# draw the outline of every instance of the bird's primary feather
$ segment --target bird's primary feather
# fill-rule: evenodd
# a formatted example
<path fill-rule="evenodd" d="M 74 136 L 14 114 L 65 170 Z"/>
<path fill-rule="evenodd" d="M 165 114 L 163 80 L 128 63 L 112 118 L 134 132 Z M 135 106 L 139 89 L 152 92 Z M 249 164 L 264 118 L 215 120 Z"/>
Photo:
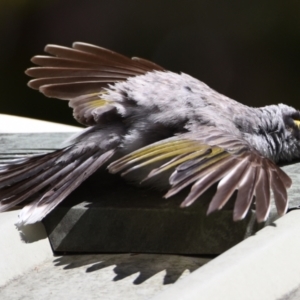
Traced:
<path fill-rule="evenodd" d="M 111 173 L 134 174 L 135 181 L 147 181 L 156 177 L 167 190 L 165 197 L 170 197 L 189 186 L 190 190 L 181 207 L 189 206 L 214 184 L 218 183 L 217 190 L 208 207 L 208 214 L 221 209 L 237 190 L 232 219 L 239 220 L 245 217 L 251 205 L 255 203 L 258 222 L 267 220 L 270 208 L 271 191 L 273 192 L 278 214 L 282 215 L 286 212 L 288 203 L 287 190 L 291 184 L 291 180 L 275 163 L 300 159 L 300 112 L 293 108 L 282 104 L 258 108 L 249 107 L 216 92 L 202 82 L 186 74 L 177 74 L 166 70 L 154 63 L 137 57 L 129 58 L 109 50 L 89 44 L 77 42 L 70 48 L 49 44 L 44 50 L 50 55 L 34 56 L 32 62 L 39 66 L 30 68 L 25 72 L 33 78 L 29 83 L 30 87 L 38 90 L 47 96 L 67 100 L 77 121 L 89 127 L 81 134 L 74 138 L 71 146 L 52 153 L 21 160 L 11 165 L 5 165 L 0 168 L 0 211 L 4 211 L 30 198 L 31 202 L 23 209 L 20 218 L 20 223 L 27 224 L 39 221 L 89 176 L 106 162 L 110 162 L 108 168 Z"/>

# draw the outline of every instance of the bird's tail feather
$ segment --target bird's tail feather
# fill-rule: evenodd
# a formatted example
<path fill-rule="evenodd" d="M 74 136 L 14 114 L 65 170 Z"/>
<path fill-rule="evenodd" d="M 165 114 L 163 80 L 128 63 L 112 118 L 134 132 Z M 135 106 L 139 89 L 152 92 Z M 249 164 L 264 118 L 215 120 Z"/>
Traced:
<path fill-rule="evenodd" d="M 75 144 L 48 154 L 39 155 L 25 159 L 19 160 L 12 164 L 0 166 L 0 212 L 5 211 L 29 199 L 30 197 L 30 203 L 24 207 L 19 216 L 19 226 L 34 223 L 41 220 L 63 200 L 87 178 L 115 154 L 115 149 L 105 150 L 101 149 L 94 143 L 88 143 L 86 144 Z"/>

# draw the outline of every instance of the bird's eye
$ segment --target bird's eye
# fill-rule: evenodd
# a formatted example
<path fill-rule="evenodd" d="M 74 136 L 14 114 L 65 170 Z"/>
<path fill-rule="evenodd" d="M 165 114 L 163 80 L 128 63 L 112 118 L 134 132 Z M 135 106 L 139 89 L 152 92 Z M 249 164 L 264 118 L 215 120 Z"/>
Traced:
<path fill-rule="evenodd" d="M 300 129 L 300 120 L 296 120 L 294 119 L 293 121 L 296 126 Z"/>

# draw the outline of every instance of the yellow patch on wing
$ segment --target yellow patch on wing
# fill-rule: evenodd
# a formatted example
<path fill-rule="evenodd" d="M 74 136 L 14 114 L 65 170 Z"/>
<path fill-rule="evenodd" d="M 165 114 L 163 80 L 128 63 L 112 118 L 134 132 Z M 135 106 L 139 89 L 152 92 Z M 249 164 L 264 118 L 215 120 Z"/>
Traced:
<path fill-rule="evenodd" d="M 88 105 L 89 105 L 90 108 L 95 108 L 105 106 L 112 103 L 112 101 L 110 101 L 102 99 L 94 99 L 96 100 L 89 101 Z"/>
<path fill-rule="evenodd" d="M 158 142 L 145 147 L 131 153 L 112 163 L 109 167 L 110 172 L 115 173 L 130 167 L 121 175 L 153 163 L 165 160 L 170 158 L 170 160 L 151 172 L 146 179 L 156 175 L 169 169 L 177 166 L 186 162 L 196 160 L 194 159 L 206 160 L 202 167 L 207 166 L 223 158 L 224 156 L 229 154 L 219 147 L 213 147 L 202 144 L 197 141 L 186 139 L 179 140 L 177 137 L 168 139 L 167 140 Z"/>
<path fill-rule="evenodd" d="M 295 125 L 299 128 L 300 128 L 300 120 L 293 120 Z"/>
<path fill-rule="evenodd" d="M 110 104 L 114 102 L 107 100 L 106 100 L 101 97 L 105 94 L 106 94 L 106 91 L 102 90 L 100 91 L 102 92 L 93 93 L 82 96 L 77 98 L 78 99 L 73 100 L 73 106 L 78 105 L 86 105 L 86 107 L 91 108 L 96 108 L 105 106 Z"/>
<path fill-rule="evenodd" d="M 225 157 L 229 156 L 229 153 L 225 152 L 222 148 L 216 147 L 206 147 L 201 150 L 192 153 L 187 155 L 174 157 L 174 159 L 164 164 L 158 168 L 152 170 L 149 174 L 146 179 L 152 177 L 179 165 L 189 161 L 194 160 L 198 158 L 197 162 L 203 161 L 205 158 L 205 163 L 202 163 L 199 167 L 195 169 L 195 171 L 199 171 L 224 158 Z"/>
<path fill-rule="evenodd" d="M 85 94 L 81 96 L 75 98 L 70 101 L 70 106 L 74 108 L 75 108 L 81 105 L 85 105 L 87 107 L 91 108 L 95 108 L 107 105 L 108 104 L 113 102 L 105 99 L 103 99 L 103 96 L 108 93 L 104 90 L 100 90 L 100 91 L 95 93 Z"/>
<path fill-rule="evenodd" d="M 131 153 L 112 163 L 109 167 L 110 171 L 114 173 L 118 172 L 130 165 L 149 158 L 154 157 L 151 161 L 153 162 L 158 161 L 162 159 L 186 153 L 199 150 L 199 145 L 192 141 L 188 140 L 179 140 L 169 139 L 165 141 L 152 144 L 148 146 L 142 148 Z M 190 149 L 190 151 L 186 152 L 186 149 Z"/>

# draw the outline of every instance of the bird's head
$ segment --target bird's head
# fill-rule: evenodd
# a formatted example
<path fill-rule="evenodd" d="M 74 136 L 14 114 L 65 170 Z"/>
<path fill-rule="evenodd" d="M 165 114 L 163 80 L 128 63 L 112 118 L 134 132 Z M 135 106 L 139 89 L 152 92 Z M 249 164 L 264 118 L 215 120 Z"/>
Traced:
<path fill-rule="evenodd" d="M 278 107 L 281 113 L 283 123 L 282 142 L 282 150 L 279 154 L 280 161 L 291 161 L 300 160 L 300 111 L 292 107 L 283 104 L 279 104 Z"/>

